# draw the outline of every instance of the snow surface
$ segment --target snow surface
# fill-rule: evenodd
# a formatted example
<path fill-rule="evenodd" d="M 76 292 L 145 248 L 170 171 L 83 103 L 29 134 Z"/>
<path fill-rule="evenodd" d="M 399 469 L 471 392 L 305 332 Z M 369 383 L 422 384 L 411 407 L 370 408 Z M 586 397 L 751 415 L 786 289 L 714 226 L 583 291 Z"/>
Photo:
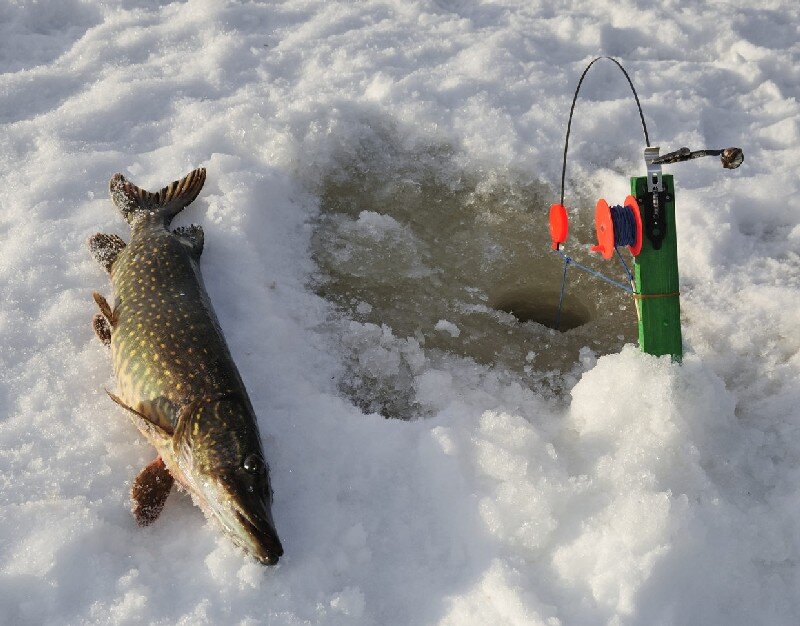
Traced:
<path fill-rule="evenodd" d="M 789 0 L 661 3 L 431 0 L 236 2 L 197 0 L 166 5 L 144 0 L 0 2 L 0 330 L 0 622 L 11 624 L 109 623 L 382 624 L 793 624 L 800 622 L 800 207 L 798 199 L 800 45 L 798 8 Z M 571 394 L 544 396 L 507 372 L 454 355 L 433 357 L 416 339 L 352 319 L 343 333 L 336 309 L 313 291 L 311 241 L 322 179 L 383 127 L 412 151 L 447 144 L 462 167 L 487 177 L 521 171 L 556 188 L 566 116 L 577 77 L 590 58 L 602 53 L 620 56 L 637 84 L 653 140 L 666 148 L 743 146 L 743 168 L 726 173 L 711 159 L 668 168 L 676 176 L 686 358 L 681 366 L 643 355 L 631 345 L 600 359 L 583 350 Z M 158 188 L 200 164 L 208 168 L 207 187 L 179 223 L 202 222 L 207 235 L 202 267 L 211 296 L 258 413 L 275 489 L 274 515 L 287 555 L 271 570 L 247 559 L 207 522 L 184 494 L 173 494 L 157 524 L 138 530 L 128 510 L 129 482 L 154 453 L 102 390 L 113 385 L 109 356 L 91 332 L 92 290 L 109 291 L 107 278 L 89 256 L 84 240 L 96 231 L 128 233 L 106 196 L 109 176 L 120 170 L 144 188 Z M 641 173 L 641 136 L 626 85 L 608 63 L 587 78 L 571 144 L 570 187 L 611 198 L 625 197 L 629 175 Z M 339 390 L 346 342 L 366 368 L 401 373 L 430 417 L 406 422 L 363 413 Z M 361 215 L 359 227 L 377 240 L 407 236 L 404 223 L 374 212 Z"/>

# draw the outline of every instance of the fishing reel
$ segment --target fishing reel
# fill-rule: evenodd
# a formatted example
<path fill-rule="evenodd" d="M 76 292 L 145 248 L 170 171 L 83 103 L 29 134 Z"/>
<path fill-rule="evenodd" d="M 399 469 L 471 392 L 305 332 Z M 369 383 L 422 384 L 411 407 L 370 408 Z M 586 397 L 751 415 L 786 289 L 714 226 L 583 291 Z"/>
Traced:
<path fill-rule="evenodd" d="M 642 217 L 638 202 L 632 195 L 625 197 L 624 205 L 610 206 L 605 199 L 599 199 L 595 208 L 595 230 L 598 243 L 590 248 L 592 252 L 598 252 L 607 260 L 612 258 L 617 248 L 627 246 L 633 256 L 637 256 L 641 253 L 643 238 L 643 226 Z M 560 246 L 565 243 L 568 235 L 568 217 L 566 208 L 561 204 L 553 204 L 550 208 L 549 224 L 552 246 L 553 250 L 559 250 Z"/>
<path fill-rule="evenodd" d="M 692 151 L 685 147 L 658 157 L 659 148 L 648 146 L 645 150 L 645 160 L 647 167 L 647 194 L 638 199 L 629 194 L 622 205 L 610 206 L 605 199 L 599 199 L 595 208 L 595 231 L 598 243 L 590 248 L 592 252 L 598 252 L 607 260 L 614 256 L 615 249 L 626 246 L 634 257 L 640 255 L 645 234 L 656 251 L 660 248 L 666 233 L 666 226 L 661 209 L 667 201 L 672 200 L 662 184 L 661 165 L 681 162 L 705 156 L 720 156 L 722 166 L 727 169 L 737 169 L 744 161 L 743 150 L 733 147 L 725 149 Z M 567 211 L 563 202 L 550 206 L 549 225 L 552 249 L 558 252 L 567 239 L 569 228 Z"/>

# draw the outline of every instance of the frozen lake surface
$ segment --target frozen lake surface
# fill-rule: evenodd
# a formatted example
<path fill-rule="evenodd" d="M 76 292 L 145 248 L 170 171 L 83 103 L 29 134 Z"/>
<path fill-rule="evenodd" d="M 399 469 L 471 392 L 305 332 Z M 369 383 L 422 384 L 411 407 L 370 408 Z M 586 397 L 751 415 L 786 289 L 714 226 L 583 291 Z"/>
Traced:
<path fill-rule="evenodd" d="M 0 621 L 11 624 L 113 623 L 212 624 L 797 624 L 800 616 L 800 193 L 796 171 L 800 153 L 800 13 L 793 2 L 636 5 L 632 3 L 429 0 L 413 2 L 251 1 L 41 0 L 0 4 Z M 144 188 L 157 189 L 199 165 L 208 168 L 206 188 L 175 224 L 201 223 L 207 236 L 202 266 L 208 290 L 257 411 L 273 478 L 275 521 L 287 554 L 276 568 L 264 568 L 230 545 L 183 493 L 172 494 L 158 523 L 139 530 L 129 512 L 130 482 L 154 453 L 102 388 L 113 388 L 110 357 L 91 332 L 92 290 L 109 294 L 108 278 L 90 257 L 85 240 L 96 231 L 129 235 L 107 196 L 108 179 L 118 170 Z M 554 307 L 561 267 L 548 248 L 546 210 L 557 198 L 565 126 L 574 87 L 587 62 L 601 53 L 621 58 L 638 88 L 653 143 L 667 149 L 742 146 L 746 163 L 728 173 L 713 158 L 664 168 L 675 176 L 685 355 L 682 366 L 638 352 L 630 300 L 575 274 L 568 305 L 577 328 L 564 334 L 513 317 L 539 319 Z M 587 78 L 573 123 L 567 196 L 578 226 L 571 250 L 585 259 L 591 208 L 599 195 L 617 204 L 628 194 L 630 176 L 643 174 L 641 127 L 624 78 L 611 63 L 600 63 Z"/>

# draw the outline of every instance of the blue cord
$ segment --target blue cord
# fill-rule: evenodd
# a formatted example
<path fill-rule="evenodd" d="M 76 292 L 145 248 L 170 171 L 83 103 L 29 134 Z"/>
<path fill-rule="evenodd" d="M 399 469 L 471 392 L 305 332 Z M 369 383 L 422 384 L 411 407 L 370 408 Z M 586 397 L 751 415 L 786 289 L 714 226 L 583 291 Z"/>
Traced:
<path fill-rule="evenodd" d="M 603 274 L 581 264 L 580 264 L 557 248 L 556 252 L 561 255 L 564 260 L 564 269 L 562 279 L 559 302 L 555 324 L 555 330 L 560 330 L 560 322 L 564 299 L 567 276 L 567 272 L 569 265 L 573 265 L 582 270 L 630 294 L 635 294 L 634 290 L 632 286 L 624 284 L 608 277 Z M 620 259 L 625 267 L 633 283 L 633 278 L 628 270 L 627 266 L 620 255 Z"/>
<path fill-rule="evenodd" d="M 560 331 L 560 321 L 565 291 L 567 272 L 569 265 L 572 261 L 570 257 L 563 255 L 565 260 L 561 286 L 559 302 L 555 324 L 555 329 Z"/>
<path fill-rule="evenodd" d="M 624 260 L 617 247 L 615 247 L 615 252 L 627 274 L 631 283 L 634 283 L 635 281 L 634 277 L 629 268 L 627 264 Z"/>
<path fill-rule="evenodd" d="M 628 293 L 633 294 L 634 290 L 630 285 L 626 285 L 579 263 L 564 253 L 560 250 L 556 250 L 565 260 L 565 264 L 570 264 L 610 284 L 619 288 Z M 562 290 L 564 282 L 565 277 L 562 280 Z"/>
<path fill-rule="evenodd" d="M 613 225 L 615 246 L 618 247 L 635 245 L 637 232 L 635 217 L 633 211 L 629 206 L 610 206 L 611 217 Z"/>

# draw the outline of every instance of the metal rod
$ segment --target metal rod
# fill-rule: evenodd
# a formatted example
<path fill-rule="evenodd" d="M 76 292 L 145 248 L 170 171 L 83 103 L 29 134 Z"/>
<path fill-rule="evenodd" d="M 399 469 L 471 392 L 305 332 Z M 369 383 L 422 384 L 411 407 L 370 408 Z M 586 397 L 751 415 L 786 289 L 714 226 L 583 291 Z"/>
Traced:
<path fill-rule="evenodd" d="M 663 155 L 652 160 L 652 163 L 656 165 L 678 163 L 706 156 L 720 156 L 723 167 L 730 169 L 734 169 L 740 166 L 744 160 L 743 151 L 739 148 L 734 147 L 723 149 L 707 149 L 692 151 L 686 146 L 675 151 Z"/>

